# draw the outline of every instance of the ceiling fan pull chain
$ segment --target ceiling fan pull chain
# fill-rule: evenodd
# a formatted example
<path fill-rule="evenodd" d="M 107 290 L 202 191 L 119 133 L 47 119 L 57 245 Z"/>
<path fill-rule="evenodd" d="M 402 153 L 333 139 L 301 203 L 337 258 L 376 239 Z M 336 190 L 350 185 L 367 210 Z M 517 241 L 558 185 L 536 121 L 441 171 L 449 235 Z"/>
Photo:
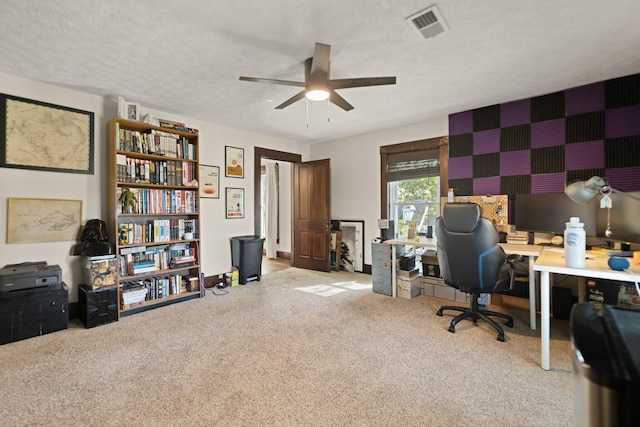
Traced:
<path fill-rule="evenodd" d="M 329 124 L 330 122 L 330 102 L 328 98 L 327 100 L 327 120 Z"/>
<path fill-rule="evenodd" d="M 309 101 L 310 100 L 306 99 L 306 127 L 309 128 Z"/>

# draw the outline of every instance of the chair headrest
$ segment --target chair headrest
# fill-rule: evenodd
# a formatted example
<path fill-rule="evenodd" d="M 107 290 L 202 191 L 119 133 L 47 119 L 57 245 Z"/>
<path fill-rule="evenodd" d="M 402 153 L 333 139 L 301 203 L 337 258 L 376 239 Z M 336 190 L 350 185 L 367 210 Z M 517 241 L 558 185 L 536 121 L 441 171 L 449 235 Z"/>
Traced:
<path fill-rule="evenodd" d="M 443 224 L 446 229 L 452 232 L 468 233 L 473 231 L 476 227 L 481 216 L 481 209 L 476 203 L 446 203 L 443 208 L 442 217 Z"/>

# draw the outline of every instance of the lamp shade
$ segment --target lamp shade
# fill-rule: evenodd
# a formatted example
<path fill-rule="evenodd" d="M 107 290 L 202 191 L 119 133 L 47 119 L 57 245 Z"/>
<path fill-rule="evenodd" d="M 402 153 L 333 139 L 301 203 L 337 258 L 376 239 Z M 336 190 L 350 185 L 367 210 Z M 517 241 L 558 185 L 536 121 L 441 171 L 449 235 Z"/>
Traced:
<path fill-rule="evenodd" d="M 600 194 L 601 190 L 606 186 L 606 182 L 602 177 L 594 176 L 586 181 L 577 181 L 570 184 L 566 187 L 565 192 L 570 199 L 577 203 L 583 204 L 587 203 L 598 194 Z"/>
<path fill-rule="evenodd" d="M 321 101 L 325 100 L 329 97 L 329 93 L 327 90 L 321 89 L 315 89 L 313 90 L 308 90 L 305 95 L 309 100 L 316 101 Z"/>

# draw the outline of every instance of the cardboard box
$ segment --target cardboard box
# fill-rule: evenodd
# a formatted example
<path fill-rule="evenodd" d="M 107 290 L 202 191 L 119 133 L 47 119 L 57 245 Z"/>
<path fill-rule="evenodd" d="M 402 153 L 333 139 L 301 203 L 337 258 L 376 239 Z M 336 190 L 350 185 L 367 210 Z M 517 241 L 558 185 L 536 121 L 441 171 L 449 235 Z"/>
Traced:
<path fill-rule="evenodd" d="M 397 295 L 398 297 L 410 299 L 420 295 L 422 291 L 420 276 L 415 277 L 410 279 L 398 278 L 397 285 Z"/>
<path fill-rule="evenodd" d="M 408 279 L 415 277 L 419 275 L 419 268 L 415 268 L 411 270 L 398 270 L 397 273 L 397 277 L 401 278 Z"/>
<path fill-rule="evenodd" d="M 455 288 L 445 285 L 434 285 L 434 290 L 433 294 L 435 297 L 444 299 L 449 300 L 455 300 L 456 290 Z"/>
<path fill-rule="evenodd" d="M 434 288 L 434 284 L 428 281 L 425 281 L 423 277 L 421 280 L 422 290 L 422 295 L 431 296 L 433 296 Z"/>
<path fill-rule="evenodd" d="M 455 292 L 455 300 L 459 302 L 466 303 L 470 303 L 470 294 L 457 290 Z"/>
<path fill-rule="evenodd" d="M 116 276 L 118 273 L 118 263 L 115 255 L 107 255 L 103 256 L 87 256 L 83 257 L 83 281 L 90 291 L 101 289 L 113 288 L 116 284 Z"/>

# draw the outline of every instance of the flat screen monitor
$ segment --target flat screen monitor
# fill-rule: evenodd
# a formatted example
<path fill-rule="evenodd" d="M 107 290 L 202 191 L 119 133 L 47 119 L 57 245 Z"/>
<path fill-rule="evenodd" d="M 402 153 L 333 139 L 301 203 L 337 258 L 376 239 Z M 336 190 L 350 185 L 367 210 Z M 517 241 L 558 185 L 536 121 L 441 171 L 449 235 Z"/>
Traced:
<path fill-rule="evenodd" d="M 517 231 L 563 234 L 570 217 L 578 217 L 583 224 L 587 236 L 596 236 L 596 217 L 598 201 L 594 199 L 586 204 L 580 204 L 573 202 L 565 193 L 549 193 L 545 194 L 517 194 L 515 201 L 515 225 Z"/>
<path fill-rule="evenodd" d="M 607 209 L 597 209 L 597 236 L 610 241 L 616 241 L 625 243 L 640 244 L 640 201 L 618 193 L 612 193 L 609 197 L 611 198 L 612 206 L 610 213 L 610 228 L 612 233 L 611 237 L 607 237 L 605 233 L 607 228 Z M 640 199 L 640 192 L 627 192 L 627 194 Z M 601 196 L 597 196 L 599 207 Z"/>

